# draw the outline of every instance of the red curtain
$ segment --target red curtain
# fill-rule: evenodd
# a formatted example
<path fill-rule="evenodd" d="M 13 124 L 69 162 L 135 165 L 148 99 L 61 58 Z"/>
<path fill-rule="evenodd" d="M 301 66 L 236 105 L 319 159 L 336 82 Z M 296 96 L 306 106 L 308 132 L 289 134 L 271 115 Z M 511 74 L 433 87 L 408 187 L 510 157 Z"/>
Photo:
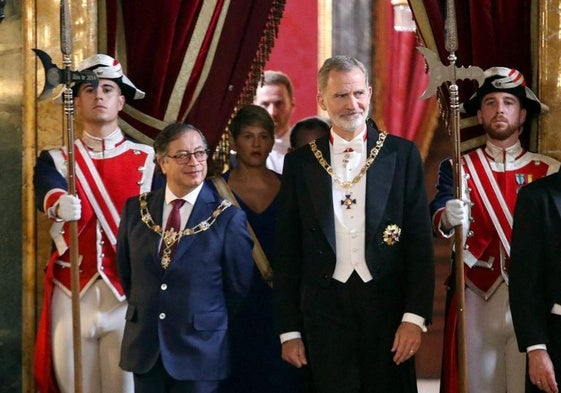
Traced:
<path fill-rule="evenodd" d="M 531 0 L 455 0 L 458 30 L 458 39 L 457 64 L 465 66 L 472 65 L 478 66 L 484 69 L 494 66 L 505 66 L 519 69 L 531 81 L 531 27 L 530 23 L 531 9 Z M 425 8 L 432 31 L 421 31 L 423 35 L 432 34 L 436 42 L 441 59 L 447 64 L 447 54 L 444 45 L 445 0 L 410 0 L 410 3 L 420 3 Z M 414 13 L 417 8 L 412 4 Z"/>
<path fill-rule="evenodd" d="M 129 102 L 121 116 L 125 124 L 145 136 L 153 139 L 168 122 L 181 121 L 190 123 L 201 129 L 207 137 L 210 147 L 216 147 L 235 107 L 241 100 L 246 101 L 251 97 L 264 63 L 272 47 L 284 6 L 284 0 L 209 1 L 199 0 L 169 0 L 158 2 L 143 0 L 106 0 L 107 52 L 121 61 L 125 66 L 127 75 L 138 87 L 146 92 L 146 98 Z"/>
<path fill-rule="evenodd" d="M 484 69 L 495 66 L 502 66 L 515 68 L 523 73 L 527 82 L 531 87 L 533 72 L 531 54 L 531 0 L 455 0 L 457 18 L 458 35 L 457 66 L 478 66 Z M 438 53 L 443 64 L 448 65 L 448 53 L 445 48 L 444 37 L 444 26 L 446 14 L 446 0 L 408 0 L 417 23 L 419 33 L 428 48 Z M 477 86 L 475 82 L 469 81 L 459 81 L 460 101 L 464 101 L 472 95 Z M 481 127 L 470 127 L 462 130 L 462 140 L 468 140 L 482 133 Z M 522 143 L 527 144 L 528 133 L 524 133 Z M 435 48 L 430 44 L 435 43 Z"/>
<path fill-rule="evenodd" d="M 422 101 L 420 97 L 428 84 L 428 76 L 425 72 L 425 65 L 423 57 L 417 49 L 418 43 L 415 32 L 403 31 L 397 31 L 394 27 L 394 10 L 390 1 L 378 1 L 375 9 L 376 21 L 376 27 L 375 56 L 376 60 L 374 77 L 375 81 L 374 85 L 376 90 L 375 103 L 376 120 L 382 128 L 386 129 L 390 132 L 416 142 L 423 156 L 427 156 L 434 130 L 437 123 L 438 111 L 435 97 Z"/>

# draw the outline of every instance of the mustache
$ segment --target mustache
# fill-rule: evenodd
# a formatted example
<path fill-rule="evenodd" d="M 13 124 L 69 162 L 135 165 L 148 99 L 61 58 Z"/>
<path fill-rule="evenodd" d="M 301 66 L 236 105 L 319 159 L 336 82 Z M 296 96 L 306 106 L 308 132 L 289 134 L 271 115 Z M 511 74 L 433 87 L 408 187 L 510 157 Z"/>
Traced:
<path fill-rule="evenodd" d="M 356 111 L 352 110 L 354 111 L 347 111 L 344 113 L 343 114 L 344 116 L 353 115 L 362 115 L 363 113 L 363 111 Z"/>

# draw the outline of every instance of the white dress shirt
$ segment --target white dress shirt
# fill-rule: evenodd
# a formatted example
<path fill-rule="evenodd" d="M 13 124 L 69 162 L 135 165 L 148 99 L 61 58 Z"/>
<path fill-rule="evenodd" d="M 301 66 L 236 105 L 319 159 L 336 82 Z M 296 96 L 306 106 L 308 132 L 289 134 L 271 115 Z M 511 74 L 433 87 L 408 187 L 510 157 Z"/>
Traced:
<path fill-rule="evenodd" d="M 346 190 L 340 185 L 332 180 L 332 190 L 335 221 L 336 247 L 336 265 L 333 278 L 341 282 L 345 283 L 355 270 L 364 282 L 372 281 L 372 276 L 368 269 L 365 258 L 365 227 L 366 176 L 362 176 L 358 182 Z M 352 140 L 348 142 L 332 132 L 331 137 L 330 151 L 331 163 L 335 174 L 340 180 L 345 182 L 350 181 L 359 174 L 366 161 L 367 149 L 365 139 L 365 130 Z M 346 206 L 343 201 L 347 198 L 347 194 L 352 202 Z"/>
<path fill-rule="evenodd" d="M 284 162 L 284 158 L 287 153 L 290 146 L 290 130 L 283 135 L 283 136 L 279 138 L 275 137 L 275 141 L 271 152 L 270 152 L 266 161 L 266 167 L 282 175 L 283 166 Z"/>
<path fill-rule="evenodd" d="M 173 207 L 172 202 L 176 199 L 183 199 L 186 201 L 180 209 L 181 224 L 179 228 L 184 228 L 186 225 L 198 196 L 204 184 L 202 183 L 192 191 L 185 195 L 181 197 L 176 196 L 169 188 L 166 184 L 165 197 L 163 210 L 162 217 L 162 228 L 164 228 Z M 161 247 L 161 241 L 160 244 Z"/>

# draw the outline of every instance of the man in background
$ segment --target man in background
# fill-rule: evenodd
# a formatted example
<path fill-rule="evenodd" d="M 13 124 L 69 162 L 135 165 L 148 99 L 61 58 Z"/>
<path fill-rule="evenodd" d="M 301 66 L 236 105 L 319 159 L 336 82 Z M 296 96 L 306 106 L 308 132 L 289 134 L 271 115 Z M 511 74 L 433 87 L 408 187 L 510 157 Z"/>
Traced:
<path fill-rule="evenodd" d="M 291 151 L 307 144 L 311 141 L 329 134 L 330 130 L 330 126 L 327 119 L 324 119 L 317 116 L 311 116 L 298 121 L 292 128 L 290 132 L 290 146 L 289 151 Z"/>
<path fill-rule="evenodd" d="M 282 72 L 268 70 L 264 72 L 263 80 L 257 88 L 254 100 L 254 104 L 261 106 L 267 110 L 273 119 L 275 124 L 275 143 L 267 161 L 267 167 L 278 173 L 282 173 L 284 158 L 290 147 L 290 118 L 295 106 L 292 83 L 287 75 Z"/>

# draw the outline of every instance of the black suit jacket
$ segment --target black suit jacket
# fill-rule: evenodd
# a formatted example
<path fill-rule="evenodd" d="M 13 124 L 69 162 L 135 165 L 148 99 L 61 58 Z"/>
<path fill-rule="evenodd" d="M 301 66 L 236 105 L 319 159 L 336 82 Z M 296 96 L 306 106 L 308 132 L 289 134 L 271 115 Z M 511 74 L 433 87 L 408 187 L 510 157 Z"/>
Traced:
<path fill-rule="evenodd" d="M 431 323 L 434 282 L 433 241 L 421 158 L 414 143 L 388 134 L 382 148 L 366 175 L 366 225 L 365 252 L 366 262 L 376 285 L 388 294 L 384 298 L 388 308 L 399 314 L 410 312 L 421 316 Z M 312 295 L 316 286 L 330 286 L 336 262 L 334 213 L 332 195 L 332 179 L 319 164 L 309 145 L 288 154 L 285 158 L 280 195 L 279 215 L 277 225 L 277 247 L 274 268 L 275 273 L 274 302 L 277 332 L 303 331 L 302 315 L 307 307 L 313 307 Z M 393 223 L 401 228 L 401 237 L 395 245 L 384 243 L 383 234 L 385 229 Z M 330 163 L 329 138 L 325 137 L 317 140 L 317 145 L 326 160 Z M 367 140 L 368 152 L 378 140 L 379 131 L 369 126 Z"/>
<path fill-rule="evenodd" d="M 548 330 L 548 320 L 551 315 L 551 309 L 555 302 L 561 305 L 561 171 L 531 183 L 520 190 L 515 208 L 512 234 L 509 293 L 512 317 L 520 351 L 525 352 L 527 347 L 538 344 L 550 344 L 552 334 L 561 335 L 561 331 L 553 332 Z"/>
<path fill-rule="evenodd" d="M 132 197 L 125 205 L 119 230 L 117 255 L 120 278 L 129 304 L 127 310 L 120 365 L 123 369 L 137 373 L 144 373 L 151 370 L 160 354 L 166 371 L 177 380 L 217 380 L 225 378 L 229 371 L 229 359 L 228 320 L 233 308 L 247 294 L 252 278 L 253 266 L 252 251 L 253 243 L 247 229 L 246 215 L 243 211 L 233 206 L 226 209 L 207 230 L 181 238 L 168 269 L 163 270 L 160 263 L 159 252 L 160 236 L 149 228 L 141 219 L 138 197 Z M 186 226 L 191 228 L 210 217 L 222 199 L 205 184 L 200 192 Z M 161 223 L 165 188 L 149 193 L 147 199 L 148 210 L 156 223 Z"/>

